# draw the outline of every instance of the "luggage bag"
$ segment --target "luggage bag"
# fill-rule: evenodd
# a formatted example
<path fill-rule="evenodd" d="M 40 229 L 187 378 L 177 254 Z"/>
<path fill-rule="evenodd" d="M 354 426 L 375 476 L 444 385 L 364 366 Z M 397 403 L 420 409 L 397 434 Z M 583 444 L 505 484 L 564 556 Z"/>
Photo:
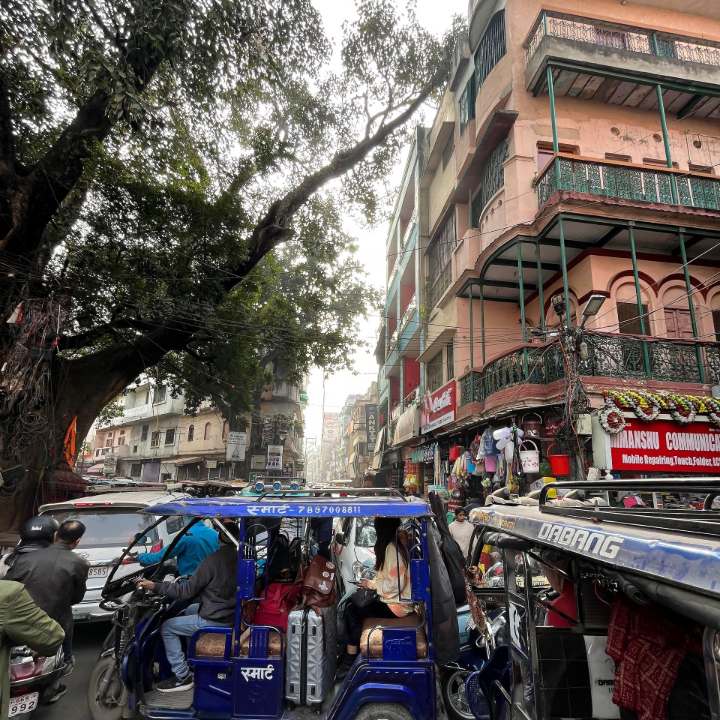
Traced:
<path fill-rule="evenodd" d="M 286 665 L 286 700 L 297 705 L 317 706 L 321 704 L 333 686 L 336 672 L 337 652 L 337 609 L 334 604 L 317 610 L 309 607 L 304 607 L 291 611 L 288 618 Z"/>

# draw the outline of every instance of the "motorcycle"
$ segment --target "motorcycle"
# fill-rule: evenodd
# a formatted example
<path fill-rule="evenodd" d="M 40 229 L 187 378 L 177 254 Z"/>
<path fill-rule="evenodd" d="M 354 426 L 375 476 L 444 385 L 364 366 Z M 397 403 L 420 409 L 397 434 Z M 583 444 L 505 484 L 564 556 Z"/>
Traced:
<path fill-rule="evenodd" d="M 59 685 L 59 680 L 64 661 L 61 647 L 54 656 L 48 657 L 39 656 L 26 646 L 18 646 L 11 649 L 10 679 L 10 697 L 8 717 L 18 720 L 27 720 L 34 709 L 50 700 L 55 694 Z"/>

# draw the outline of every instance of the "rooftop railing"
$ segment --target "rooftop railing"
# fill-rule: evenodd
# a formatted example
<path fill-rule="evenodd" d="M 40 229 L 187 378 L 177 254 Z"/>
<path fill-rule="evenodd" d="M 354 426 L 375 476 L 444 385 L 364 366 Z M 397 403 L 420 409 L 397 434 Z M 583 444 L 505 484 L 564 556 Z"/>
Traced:
<path fill-rule="evenodd" d="M 546 36 L 557 37 L 589 44 L 663 57 L 673 58 L 682 62 L 694 62 L 711 66 L 720 67 L 720 45 L 703 39 L 671 35 L 619 24 L 600 21 L 585 17 L 555 12 L 545 11 L 538 16 L 526 52 L 526 57 L 528 64 L 537 51 L 542 40 Z"/>

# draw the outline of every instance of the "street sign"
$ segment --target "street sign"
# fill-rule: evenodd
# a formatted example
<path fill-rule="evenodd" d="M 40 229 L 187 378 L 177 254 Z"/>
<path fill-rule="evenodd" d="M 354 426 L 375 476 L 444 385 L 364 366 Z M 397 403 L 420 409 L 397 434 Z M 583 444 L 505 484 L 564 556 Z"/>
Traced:
<path fill-rule="evenodd" d="M 268 448 L 267 461 L 266 470 L 282 470 L 283 445 L 269 445 Z"/>
<path fill-rule="evenodd" d="M 377 404 L 366 404 L 365 407 L 366 425 L 367 441 L 368 447 L 374 449 L 377 441 L 378 421 L 378 408 Z"/>
<path fill-rule="evenodd" d="M 245 460 L 245 456 L 247 441 L 247 433 L 232 431 L 228 433 L 226 453 L 226 460 L 232 462 Z"/>

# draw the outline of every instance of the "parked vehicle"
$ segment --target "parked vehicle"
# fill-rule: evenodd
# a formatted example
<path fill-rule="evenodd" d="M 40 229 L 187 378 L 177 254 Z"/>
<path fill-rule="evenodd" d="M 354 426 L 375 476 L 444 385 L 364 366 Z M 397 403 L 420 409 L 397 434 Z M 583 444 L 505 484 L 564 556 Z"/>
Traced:
<path fill-rule="evenodd" d="M 375 555 L 374 546 L 376 538 L 374 523 L 374 518 L 370 517 L 339 517 L 335 523 L 332 550 L 333 559 L 339 570 L 342 594 L 352 587 L 352 583 L 360 578 L 363 572 L 373 568 L 375 563 Z"/>
<path fill-rule="evenodd" d="M 85 524 L 86 530 L 79 547 L 74 551 L 90 563 L 86 595 L 83 601 L 73 607 L 74 621 L 95 621 L 111 619 L 113 612 L 100 608 L 101 592 L 110 571 L 121 552 L 139 533 L 143 541 L 137 549 L 141 552 L 155 552 L 169 545 L 183 527 L 183 520 L 178 517 L 167 518 L 164 522 L 153 526 L 153 515 L 139 514 L 139 510 L 186 497 L 184 493 L 169 493 L 164 488 L 156 491 L 128 491 L 94 495 L 64 502 L 45 505 L 40 508 L 39 515 L 49 514 L 61 523 L 66 520 L 79 520 Z M 136 561 L 125 559 L 119 571 L 120 575 L 131 574 L 141 567 Z"/>
<path fill-rule="evenodd" d="M 720 543 L 720 512 L 713 508 L 713 500 L 720 495 L 719 479 L 671 479 L 550 483 L 541 490 L 537 505 L 504 501 L 471 511 L 471 518 L 480 528 L 479 549 L 487 542 L 500 550 L 503 571 L 475 590 L 485 613 L 484 643 L 486 656 L 481 668 L 467 679 L 466 693 L 475 718 L 481 720 L 523 717 L 609 720 L 621 716 L 613 697 L 632 704 L 636 698 L 668 720 L 684 717 L 720 719 Z M 588 494 L 640 490 L 648 492 L 683 491 L 707 493 L 703 510 L 693 510 L 615 507 Z M 654 673 L 655 681 L 636 684 L 635 674 L 624 665 Z M 487 599 L 498 594 L 497 579 L 502 578 L 502 603 L 495 603 L 494 618 Z M 670 652 L 678 654 L 662 673 L 649 667 L 655 662 L 662 664 Z M 559 501 L 546 499 L 551 489 L 570 492 Z"/>
<path fill-rule="evenodd" d="M 64 660 L 61 647 L 53 657 L 38 656 L 29 648 L 25 646 L 18 646 L 11 649 L 9 718 L 13 718 L 17 720 L 27 720 L 32 712 L 40 705 L 45 703 L 55 694 Z"/>
<path fill-rule="evenodd" d="M 209 717 L 255 720 L 259 718 L 296 720 L 307 715 L 304 706 L 293 710 L 287 700 L 296 689 L 286 686 L 286 641 L 277 627 L 252 623 L 252 604 L 265 602 L 265 570 L 257 563 L 261 544 L 270 559 L 284 519 L 303 520 L 302 564 L 309 565 L 310 518 L 321 517 L 401 517 L 409 542 L 411 586 L 405 589 L 401 601 L 414 604 L 414 611 L 403 618 L 366 621 L 367 639 L 361 643 L 361 654 L 346 677 L 323 698 L 313 698 L 324 720 L 435 720 L 438 712 L 436 664 L 457 659 L 458 641 L 455 609 L 445 570 L 432 534 L 428 532 L 430 510 L 424 502 L 411 502 L 392 490 L 364 496 L 349 489 L 347 498 L 324 497 L 324 491 L 269 492 L 260 497 L 237 497 L 177 500 L 144 511 L 165 516 L 184 516 L 190 520 L 184 531 L 203 518 L 229 518 L 239 522 L 238 590 L 234 627 L 201 628 L 188 642 L 188 661 L 194 671 L 194 689 L 166 694 L 155 691 L 153 685 L 171 675 L 159 631 L 163 621 L 184 611 L 184 605 L 135 590 L 129 600 L 122 600 L 138 578 L 160 578 L 165 570 L 159 565 L 116 579 L 112 574 L 104 591 L 106 607 L 112 602 L 117 612 L 116 648 L 99 662 L 89 700 L 103 693 L 102 687 L 113 687 L 113 699 L 124 704 L 119 711 L 128 714 L 138 711 L 147 718 L 182 720 Z M 114 720 L 118 715 L 92 713 L 95 720 Z M 327 581 L 332 584 L 336 567 L 327 563 Z M 122 678 L 123 690 L 118 692 L 118 678 Z M 313 564 L 327 562 L 316 557 Z M 314 652 L 313 661 L 322 657 Z"/>

